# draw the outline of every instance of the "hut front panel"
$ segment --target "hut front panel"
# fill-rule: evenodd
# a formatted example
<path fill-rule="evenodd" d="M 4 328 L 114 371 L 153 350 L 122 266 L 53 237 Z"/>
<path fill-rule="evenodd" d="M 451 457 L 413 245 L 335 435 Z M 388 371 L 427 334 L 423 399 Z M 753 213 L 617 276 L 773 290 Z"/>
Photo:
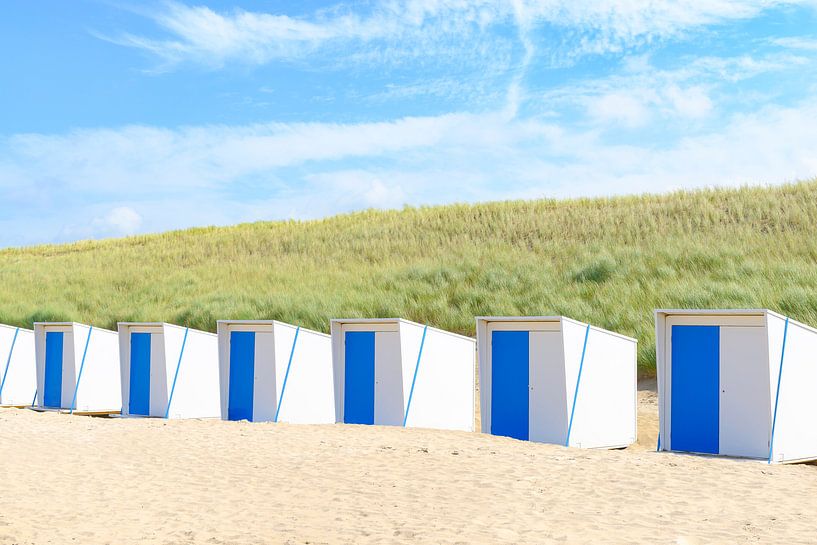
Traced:
<path fill-rule="evenodd" d="M 118 329 L 120 350 L 120 372 L 122 403 L 122 414 L 137 416 L 150 416 L 159 417 L 165 414 L 167 399 L 166 378 L 167 374 L 164 335 L 164 328 L 160 325 L 152 325 L 120 324 Z"/>
<path fill-rule="evenodd" d="M 156 331 L 151 333 L 150 340 L 149 392 L 149 416 L 160 417 L 165 416 L 169 394 L 168 383 L 169 368 L 171 364 L 172 356 L 169 357 L 166 348 L 166 340 L 163 326 Z"/>
<path fill-rule="evenodd" d="M 400 426 L 403 422 L 405 404 L 403 380 L 404 364 L 401 357 L 400 336 L 399 332 L 375 332 L 375 338 L 374 355 L 375 359 L 374 370 L 374 423 L 380 425 L 391 425 Z"/>
<path fill-rule="evenodd" d="M 74 392 L 76 376 L 74 364 L 74 342 L 73 327 L 69 325 L 52 326 L 44 325 L 39 326 L 35 335 L 37 364 L 38 404 L 43 407 L 50 408 L 60 408 L 69 406 Z"/>
<path fill-rule="evenodd" d="M 771 421 L 766 329 L 762 327 L 745 327 L 721 326 L 720 331 L 720 375 L 719 454 L 742 457 L 763 458 L 768 456 Z"/>
<path fill-rule="evenodd" d="M 661 447 L 666 450 L 756 458 L 765 458 L 768 454 L 771 411 L 767 331 L 764 317 L 760 315 L 693 315 L 671 315 L 659 323 L 659 354 L 663 359 L 659 367 L 659 395 L 662 434 Z"/>
<path fill-rule="evenodd" d="M 529 440 L 538 442 L 563 444 L 567 433 L 567 409 L 564 360 L 565 355 L 561 331 L 530 331 L 530 356 L 529 365 L 530 381 Z"/>
<path fill-rule="evenodd" d="M 2 383 L 2 390 L 0 394 L 0 405 L 12 405 L 19 406 L 31 404 L 36 390 L 36 378 L 35 337 L 33 331 L 14 327 L 0 326 L 0 383 Z"/>
<path fill-rule="evenodd" d="M 339 416 L 344 423 L 357 424 L 402 425 L 404 404 L 402 379 L 403 369 L 401 354 L 399 326 L 397 322 L 357 323 L 333 322 L 334 355 L 333 360 Z"/>
<path fill-rule="evenodd" d="M 236 417 L 241 411 L 239 407 L 251 405 L 252 411 L 250 420 L 254 422 L 264 422 L 273 420 L 276 412 L 279 396 L 280 384 L 278 377 L 279 367 L 283 365 L 278 357 L 279 348 L 283 342 L 278 338 L 277 331 L 272 330 L 266 331 L 262 330 L 254 332 L 254 348 L 251 354 L 252 362 L 237 360 L 238 365 L 251 365 L 252 372 L 242 371 L 238 372 L 235 376 L 245 376 L 253 382 L 233 391 L 243 399 L 233 399 L 233 413 Z M 249 402 L 245 396 L 251 396 Z"/>
<path fill-rule="evenodd" d="M 253 421 L 256 416 L 260 417 L 270 412 L 270 407 L 274 402 L 274 358 L 272 326 L 255 326 L 240 324 L 219 324 L 221 415 L 222 419 L 234 421 L 245 420 Z M 258 399 L 262 392 L 267 393 L 267 399 Z M 256 395 L 256 385 L 260 394 Z"/>
<path fill-rule="evenodd" d="M 566 430 L 564 358 L 560 320 L 539 321 L 497 320 L 478 320 L 479 365 L 483 432 L 526 440 L 563 442 Z"/>

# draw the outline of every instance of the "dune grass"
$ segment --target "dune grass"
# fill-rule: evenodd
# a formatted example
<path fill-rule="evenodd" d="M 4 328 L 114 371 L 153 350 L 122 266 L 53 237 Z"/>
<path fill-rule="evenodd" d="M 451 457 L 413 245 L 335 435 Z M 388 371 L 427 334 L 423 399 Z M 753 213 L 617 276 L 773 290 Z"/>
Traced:
<path fill-rule="evenodd" d="M 214 331 L 217 319 L 278 319 L 327 332 L 332 317 L 402 317 L 473 336 L 475 315 L 565 315 L 636 337 L 639 341 L 639 370 L 642 377 L 654 374 L 654 308 L 768 307 L 805 322 L 817 325 L 817 180 L 778 187 L 703 191 L 604 199 L 522 201 L 362 212 L 307 222 L 262 222 L 223 228 L 202 228 L 122 239 L 0 250 L 0 322 L 29 327 L 34 321 L 71 320 L 114 329 L 117 321 L 166 321 Z"/>

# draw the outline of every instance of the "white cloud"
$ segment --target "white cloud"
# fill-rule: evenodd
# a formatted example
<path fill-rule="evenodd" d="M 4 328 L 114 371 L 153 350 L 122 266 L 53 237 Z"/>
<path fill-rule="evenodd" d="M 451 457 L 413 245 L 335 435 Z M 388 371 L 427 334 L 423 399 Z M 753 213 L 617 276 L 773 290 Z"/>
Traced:
<path fill-rule="evenodd" d="M 231 127 L 213 126 L 164 131 L 145 127 L 72 132 L 62 136 L 32 135 L 11 138 L 13 144 L 0 147 L 0 181 L 13 171 L 15 185 L 0 185 L 0 202 L 6 202 L 9 191 L 35 191 L 45 186 L 50 203 L 35 199 L 10 211 L 16 224 L 32 224 L 40 232 L 21 234 L 0 221 L 0 245 L 36 235 L 41 240 L 119 235 L 187 226 L 290 217 L 308 218 L 368 207 L 399 207 L 403 205 L 547 196 L 605 195 L 701 186 L 776 182 L 817 176 L 817 124 L 817 102 L 812 100 L 795 107 L 772 107 L 727 119 L 722 127 L 690 135 L 676 142 L 626 145 L 604 141 L 596 128 L 577 129 L 542 120 L 510 118 L 503 113 L 450 115 L 398 120 L 390 123 L 336 124 L 283 124 Z"/>
<path fill-rule="evenodd" d="M 143 217 L 132 208 L 127 206 L 116 206 L 106 211 L 100 210 L 101 206 L 85 206 L 80 213 L 71 214 L 56 230 L 60 233 L 55 240 L 66 240 L 128 236 L 138 233 L 143 223 Z M 101 211 L 101 215 L 92 215 Z"/>
<path fill-rule="evenodd" d="M 683 89 L 677 86 L 672 86 L 666 90 L 665 96 L 673 111 L 682 117 L 687 118 L 702 118 L 707 116 L 711 111 L 713 107 L 712 102 L 707 93 L 702 87 L 698 86 L 690 87 Z"/>
<path fill-rule="evenodd" d="M 424 59 L 440 51 L 467 53 L 486 40 L 486 28 L 498 25 L 516 25 L 525 51 L 522 66 L 529 62 L 534 48 L 532 30 L 543 23 L 574 29 L 576 38 L 564 54 L 570 56 L 611 51 L 620 52 L 634 45 L 675 36 L 702 26 L 754 17 L 764 10 L 780 6 L 807 3 L 811 0 L 661 0 L 647 3 L 606 0 L 579 2 L 567 0 L 392 0 L 386 2 L 349 7 L 342 4 L 301 17 L 237 9 L 219 12 L 204 6 L 190 6 L 176 2 L 168 2 L 163 9 L 147 13 L 165 33 L 164 38 L 127 34 L 105 38 L 120 44 L 145 50 L 159 57 L 169 66 L 183 60 L 218 67 L 227 62 L 262 64 L 278 59 L 298 59 L 325 46 L 336 57 L 352 56 L 361 60 L 368 55 L 380 61 L 408 56 Z M 478 48 L 479 57 L 489 53 L 496 47 Z M 491 46 L 501 39 L 494 35 Z M 381 44 L 373 52 L 370 45 Z"/>
<path fill-rule="evenodd" d="M 591 100 L 588 106 L 589 114 L 601 122 L 614 122 L 619 123 L 629 128 L 635 128 L 645 126 L 649 120 L 650 114 L 646 105 L 632 95 L 621 92 L 616 92 L 602 95 Z"/>
<path fill-rule="evenodd" d="M 817 51 L 817 38 L 791 37 L 783 38 L 772 40 L 773 44 L 783 47 L 797 50 L 812 51 Z"/>
<path fill-rule="evenodd" d="M 750 79 L 762 75 L 776 74 L 781 77 L 796 75 L 817 66 L 817 59 L 787 54 L 770 53 L 752 57 L 742 55 L 731 57 L 703 57 L 677 59 L 677 66 L 659 68 L 653 65 L 648 55 L 624 56 L 619 67 L 608 77 L 590 78 L 553 87 L 538 94 L 536 103 L 553 116 L 567 119 L 576 112 L 583 113 L 600 128 L 611 127 L 642 128 L 658 122 L 665 123 L 664 130 L 677 130 L 689 122 L 699 125 L 713 120 L 725 112 L 757 108 L 759 104 L 769 103 L 775 91 L 773 86 L 754 86 Z"/>
<path fill-rule="evenodd" d="M 141 226 L 142 222 L 142 217 L 135 211 L 131 208 L 127 207 L 116 207 L 111 210 L 103 217 L 99 223 L 102 228 L 111 230 L 122 235 L 130 235 L 136 233 Z"/>

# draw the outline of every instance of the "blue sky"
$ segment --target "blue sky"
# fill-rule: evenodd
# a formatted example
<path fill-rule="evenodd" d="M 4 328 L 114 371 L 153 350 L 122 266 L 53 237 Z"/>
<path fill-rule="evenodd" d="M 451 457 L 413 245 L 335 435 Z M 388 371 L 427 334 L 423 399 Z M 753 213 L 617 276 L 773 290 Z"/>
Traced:
<path fill-rule="evenodd" d="M 537 0 L 442 0 L 335 2 L 266 0 L 201 2 L 104 0 L 8 0 L 0 13 L 0 247 L 156 232 L 176 228 L 271 219 L 306 219 L 366 208 L 523 198 L 611 195 L 714 186 L 780 183 L 817 175 L 817 0 L 683 0 L 664 2 Z"/>

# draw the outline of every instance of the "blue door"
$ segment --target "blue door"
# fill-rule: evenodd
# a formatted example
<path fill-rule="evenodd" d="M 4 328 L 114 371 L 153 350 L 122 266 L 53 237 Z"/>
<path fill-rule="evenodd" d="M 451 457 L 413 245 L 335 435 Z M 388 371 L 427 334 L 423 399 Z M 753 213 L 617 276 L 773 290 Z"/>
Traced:
<path fill-rule="evenodd" d="M 491 434 L 510 437 L 522 440 L 529 440 L 529 331 L 493 331 L 491 339 L 492 343 L 491 362 Z"/>
<path fill-rule="evenodd" d="M 375 378 L 375 332 L 365 331 L 345 332 L 345 374 L 344 397 L 344 422 L 352 424 L 374 424 Z"/>
<path fill-rule="evenodd" d="M 671 424 L 670 445 L 672 450 L 689 452 L 718 454 L 719 450 L 720 348 L 720 328 L 716 326 L 672 326 L 671 337 Z"/>
<path fill-rule="evenodd" d="M 63 356 L 64 332 L 46 332 L 46 339 L 45 368 L 45 375 L 43 397 L 43 403 L 45 407 L 54 408 L 61 408 L 61 402 L 62 385 L 63 367 Z"/>
<path fill-rule="evenodd" d="M 131 333 L 130 354 L 129 395 L 129 404 L 128 408 L 129 414 L 136 415 L 148 416 L 150 412 L 150 373 L 151 351 L 151 333 Z"/>
<path fill-rule="evenodd" d="M 230 337 L 229 381 L 228 398 L 228 420 L 253 420 L 255 344 L 255 332 L 249 332 L 233 331 Z"/>

